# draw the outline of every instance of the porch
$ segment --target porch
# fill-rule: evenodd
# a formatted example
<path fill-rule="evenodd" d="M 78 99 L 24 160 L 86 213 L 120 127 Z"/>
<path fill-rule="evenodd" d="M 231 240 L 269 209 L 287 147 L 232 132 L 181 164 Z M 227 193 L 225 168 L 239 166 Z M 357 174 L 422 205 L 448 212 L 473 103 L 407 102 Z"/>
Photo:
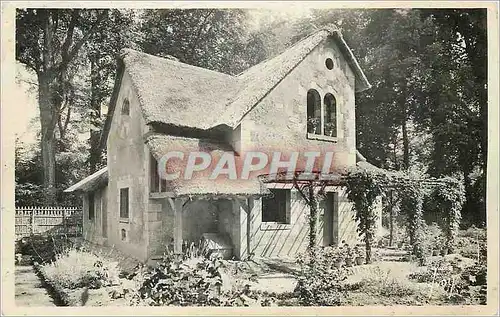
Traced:
<path fill-rule="evenodd" d="M 150 199 L 153 204 L 161 204 L 161 214 L 152 218 L 160 220 L 148 223 L 150 260 L 158 258 L 165 252 L 173 252 L 177 254 L 182 254 L 190 250 L 199 248 L 201 244 L 210 252 L 218 252 L 226 259 L 246 259 L 249 255 L 248 250 L 252 250 L 251 241 L 252 223 L 249 216 L 258 195 L 253 194 L 245 195 L 213 195 L 175 196 L 171 193 L 152 193 Z"/>

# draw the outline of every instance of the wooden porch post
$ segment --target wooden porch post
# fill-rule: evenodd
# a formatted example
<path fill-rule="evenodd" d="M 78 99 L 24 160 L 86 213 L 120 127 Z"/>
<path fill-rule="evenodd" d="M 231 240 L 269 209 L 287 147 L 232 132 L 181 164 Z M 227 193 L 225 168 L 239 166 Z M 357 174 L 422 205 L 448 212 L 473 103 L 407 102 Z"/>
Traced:
<path fill-rule="evenodd" d="M 247 256 L 250 257 L 251 255 L 251 213 L 253 209 L 254 204 L 254 200 L 253 198 L 249 198 L 248 201 L 248 207 L 247 218 Z"/>
<path fill-rule="evenodd" d="M 250 257 L 251 249 L 251 211 L 253 208 L 253 198 L 248 198 L 247 201 L 238 198 L 236 199 L 235 199 L 239 206 L 246 212 L 247 216 L 246 226 L 247 232 L 246 236 L 247 244 L 247 257 Z"/>
<path fill-rule="evenodd" d="M 182 246 L 183 242 L 182 235 L 183 231 L 182 224 L 182 215 L 184 199 L 178 198 L 173 199 L 169 197 L 167 198 L 169 203 L 174 212 L 174 233 L 173 231 L 174 237 L 174 254 L 182 254 Z"/>

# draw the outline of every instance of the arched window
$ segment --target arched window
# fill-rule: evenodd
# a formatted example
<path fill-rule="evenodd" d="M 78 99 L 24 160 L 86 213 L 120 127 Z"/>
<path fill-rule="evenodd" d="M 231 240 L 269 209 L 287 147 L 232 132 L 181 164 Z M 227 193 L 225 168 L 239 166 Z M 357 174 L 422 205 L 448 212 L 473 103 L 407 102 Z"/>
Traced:
<path fill-rule="evenodd" d="M 337 136 L 337 128 L 336 107 L 336 100 L 332 93 L 327 93 L 324 98 L 324 135 L 335 137 Z"/>
<path fill-rule="evenodd" d="M 122 115 L 130 115 L 130 104 L 128 99 L 126 99 L 123 101 L 122 108 L 122 112 L 121 110 Z"/>
<path fill-rule="evenodd" d="M 321 134 L 321 98 L 319 92 L 314 89 L 310 89 L 307 94 L 307 132 L 310 133 Z"/>

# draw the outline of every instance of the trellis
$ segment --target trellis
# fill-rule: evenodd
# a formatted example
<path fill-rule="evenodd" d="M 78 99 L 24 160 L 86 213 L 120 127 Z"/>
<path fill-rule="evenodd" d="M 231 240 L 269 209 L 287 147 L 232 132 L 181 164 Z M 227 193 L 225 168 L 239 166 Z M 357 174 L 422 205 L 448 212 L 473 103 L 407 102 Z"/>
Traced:
<path fill-rule="evenodd" d="M 401 197 L 400 201 L 401 209 L 406 215 L 406 222 L 413 254 L 423 261 L 422 237 L 424 225 L 423 216 L 423 198 L 425 190 L 431 190 L 438 202 L 439 207 L 444 211 L 443 215 L 445 220 L 442 226 L 446 239 L 446 247 L 452 250 L 455 244 L 455 240 L 461 217 L 460 212 L 465 198 L 463 185 L 456 179 L 449 177 L 439 179 L 435 178 L 417 178 L 401 172 L 392 172 L 376 169 L 357 168 L 347 173 L 345 178 L 348 191 L 348 198 L 355 204 L 356 218 L 359 222 L 358 230 L 365 243 L 367 263 L 371 261 L 371 244 L 373 239 L 374 223 L 373 205 L 377 196 L 389 196 L 393 190 L 397 189 Z"/>
<path fill-rule="evenodd" d="M 453 249 L 461 217 L 460 213 L 465 197 L 463 185 L 457 180 L 451 177 L 439 178 L 416 178 L 402 172 L 391 172 L 376 168 L 369 169 L 357 167 L 345 173 L 337 175 L 316 173 L 305 174 L 297 171 L 291 178 L 288 174 L 267 175 L 262 178 L 264 182 L 272 180 L 274 182 L 288 182 L 292 179 L 293 184 L 310 208 L 309 219 L 309 250 L 314 260 L 314 250 L 316 246 L 316 229 L 318 202 L 321 196 L 325 194 L 324 187 L 341 185 L 346 186 L 349 200 L 354 203 L 355 217 L 358 223 L 358 231 L 365 244 L 366 258 L 367 263 L 371 262 L 371 252 L 372 244 L 375 234 L 375 227 L 376 215 L 374 211 L 374 203 L 379 196 L 391 196 L 392 190 L 398 190 L 401 197 L 400 203 L 406 213 L 407 227 L 413 254 L 422 260 L 424 256 L 421 244 L 422 240 L 424 224 L 423 217 L 423 196 L 426 189 L 431 189 L 436 197 L 442 210 L 444 210 L 444 224 L 442 228 L 445 235 L 447 248 Z"/>

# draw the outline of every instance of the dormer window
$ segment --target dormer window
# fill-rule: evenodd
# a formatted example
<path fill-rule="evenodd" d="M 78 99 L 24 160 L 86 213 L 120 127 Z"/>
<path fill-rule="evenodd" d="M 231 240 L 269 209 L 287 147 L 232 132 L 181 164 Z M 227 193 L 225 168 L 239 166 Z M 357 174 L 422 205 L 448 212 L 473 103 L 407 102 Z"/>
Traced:
<path fill-rule="evenodd" d="M 327 93 L 324 98 L 324 135 L 335 137 L 337 137 L 337 127 L 336 100 L 333 94 Z"/>
<path fill-rule="evenodd" d="M 321 99 L 320 95 L 316 89 L 310 89 L 307 94 L 307 129 L 308 133 L 321 134 Z"/>
<path fill-rule="evenodd" d="M 130 114 L 130 104 L 128 99 L 126 99 L 123 101 L 121 114 L 124 115 L 125 115 L 129 116 Z"/>

